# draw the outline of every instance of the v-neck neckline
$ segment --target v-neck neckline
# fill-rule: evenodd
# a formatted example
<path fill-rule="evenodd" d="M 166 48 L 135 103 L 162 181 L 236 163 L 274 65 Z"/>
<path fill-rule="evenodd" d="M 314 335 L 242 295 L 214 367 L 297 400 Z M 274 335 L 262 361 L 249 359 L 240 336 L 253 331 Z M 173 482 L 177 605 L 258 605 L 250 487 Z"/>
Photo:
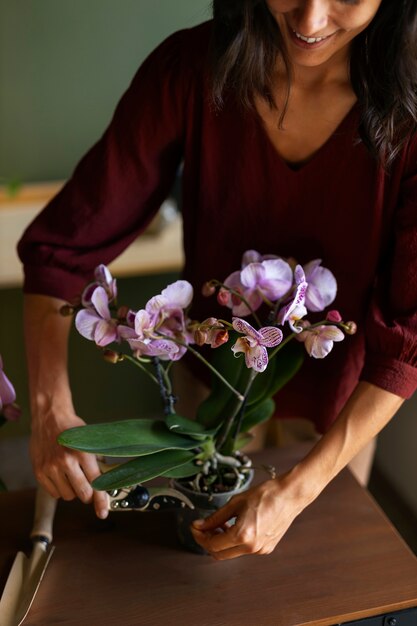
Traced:
<path fill-rule="evenodd" d="M 281 163 L 286 170 L 294 176 L 315 165 L 327 151 L 336 138 L 344 133 L 351 119 L 358 109 L 358 101 L 356 101 L 341 120 L 333 132 L 309 158 L 303 162 L 298 164 L 289 162 L 281 155 L 268 134 L 261 116 L 255 108 L 252 113 L 254 120 L 255 126 L 258 127 L 262 142 L 266 145 L 277 161 Z"/>

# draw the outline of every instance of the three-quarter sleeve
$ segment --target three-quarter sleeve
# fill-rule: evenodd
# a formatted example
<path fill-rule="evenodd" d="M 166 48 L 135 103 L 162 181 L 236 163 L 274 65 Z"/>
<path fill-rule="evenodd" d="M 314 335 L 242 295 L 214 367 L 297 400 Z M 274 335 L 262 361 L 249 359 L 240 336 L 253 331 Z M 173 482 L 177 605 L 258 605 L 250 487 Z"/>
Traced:
<path fill-rule="evenodd" d="M 361 379 L 372 383 L 404 398 L 409 398 L 417 387 L 417 139 L 410 142 L 407 157 L 407 164 L 402 181 L 397 205 L 393 218 L 388 249 L 384 254 L 383 268 L 378 277 L 369 310 L 365 333 L 366 347 L 366 357 Z"/>
<path fill-rule="evenodd" d="M 183 42 L 185 30 L 171 36 L 154 51 L 141 66 L 117 107 L 111 123 L 102 137 L 81 160 L 70 179 L 61 191 L 36 218 L 24 233 L 18 245 L 18 253 L 24 265 L 25 279 L 24 288 L 25 292 L 56 296 L 70 301 L 78 294 L 96 265 L 109 262 L 121 253 L 147 225 L 170 191 L 182 156 L 186 103 L 190 84 Z"/>

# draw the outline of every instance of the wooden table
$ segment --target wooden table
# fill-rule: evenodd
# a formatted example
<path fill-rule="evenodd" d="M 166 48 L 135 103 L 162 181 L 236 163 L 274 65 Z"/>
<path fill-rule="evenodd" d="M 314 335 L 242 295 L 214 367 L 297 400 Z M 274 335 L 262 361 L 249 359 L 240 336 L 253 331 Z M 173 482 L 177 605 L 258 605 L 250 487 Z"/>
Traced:
<path fill-rule="evenodd" d="M 55 524 L 55 551 L 26 622 L 27 626 L 139 626 L 323 626 L 349 622 L 382 615 L 387 617 L 362 622 L 370 626 L 389 625 L 389 619 L 399 611 L 407 610 L 396 622 L 397 626 L 417 624 L 417 610 L 410 619 L 409 609 L 417 606 L 417 560 L 370 497 L 346 469 L 294 523 L 272 555 L 247 557 L 225 562 L 217 562 L 208 557 L 185 552 L 177 543 L 172 513 L 112 513 L 110 520 L 100 521 L 94 517 L 91 507 L 76 502 L 59 504 Z M 26 538 L 30 530 L 34 495 L 33 490 L 0 495 L 0 590 L 4 585 L 17 549 L 30 550 Z M 301 447 L 280 451 L 272 450 L 262 454 L 262 462 L 273 463 L 281 471 L 291 466 L 304 451 Z M 265 475 L 258 471 L 258 479 L 263 480 Z"/>

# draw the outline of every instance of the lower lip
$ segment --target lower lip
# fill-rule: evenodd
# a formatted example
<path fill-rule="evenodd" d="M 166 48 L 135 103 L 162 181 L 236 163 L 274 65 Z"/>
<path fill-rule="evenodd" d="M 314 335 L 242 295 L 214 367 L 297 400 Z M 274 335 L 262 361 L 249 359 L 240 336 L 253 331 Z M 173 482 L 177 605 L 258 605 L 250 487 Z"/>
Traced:
<path fill-rule="evenodd" d="M 289 28 L 289 31 L 292 42 L 298 47 L 305 50 L 315 50 L 321 47 L 327 43 L 333 36 L 333 34 L 325 38 L 320 41 L 313 43 L 309 43 L 297 37 L 293 30 Z"/>

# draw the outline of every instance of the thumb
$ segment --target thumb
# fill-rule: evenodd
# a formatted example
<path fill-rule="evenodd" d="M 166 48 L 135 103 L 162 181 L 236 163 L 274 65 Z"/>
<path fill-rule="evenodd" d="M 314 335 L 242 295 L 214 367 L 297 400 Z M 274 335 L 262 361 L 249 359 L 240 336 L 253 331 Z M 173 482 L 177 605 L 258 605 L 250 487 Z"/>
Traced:
<path fill-rule="evenodd" d="M 227 504 L 221 508 L 216 511 L 208 517 L 204 519 L 197 519 L 192 522 L 192 526 L 198 530 L 203 531 L 212 530 L 221 527 L 225 526 L 230 519 L 236 516 L 235 510 L 235 506 L 232 504 Z"/>

